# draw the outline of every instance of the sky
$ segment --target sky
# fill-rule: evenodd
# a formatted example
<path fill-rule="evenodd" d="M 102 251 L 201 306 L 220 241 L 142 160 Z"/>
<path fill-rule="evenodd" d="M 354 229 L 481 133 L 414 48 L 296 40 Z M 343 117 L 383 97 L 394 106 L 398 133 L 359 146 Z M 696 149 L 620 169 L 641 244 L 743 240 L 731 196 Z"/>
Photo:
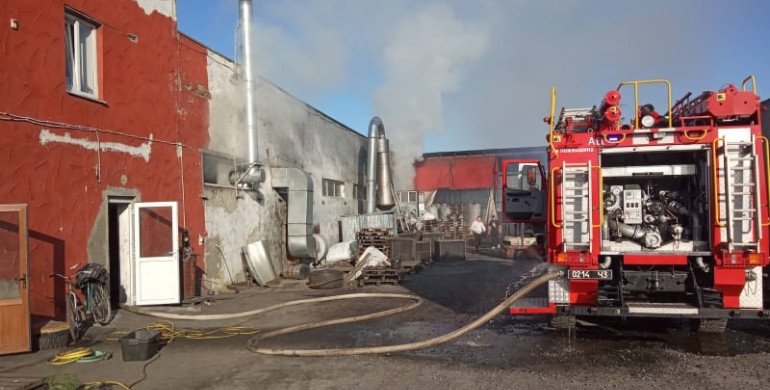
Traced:
<path fill-rule="evenodd" d="M 287 91 L 362 134 L 374 114 L 382 117 L 394 152 L 417 157 L 423 152 L 467 150 L 545 145 L 546 126 L 541 119 L 549 114 L 551 85 L 557 87 L 557 107 L 588 107 L 599 104 L 605 92 L 628 80 L 667 78 L 672 83 L 674 100 L 691 91 L 716 90 L 731 83 L 738 84 L 750 73 L 756 76 L 758 93 L 770 90 L 770 1 L 758 0 L 613 0 L 255 0 L 256 60 L 259 73 Z M 179 30 L 217 51 L 233 59 L 238 11 L 238 0 L 177 0 Z M 641 99 L 663 108 L 667 91 L 659 86 L 648 86 L 640 91 Z M 622 89 L 621 109 L 632 112 L 632 89 Z"/>

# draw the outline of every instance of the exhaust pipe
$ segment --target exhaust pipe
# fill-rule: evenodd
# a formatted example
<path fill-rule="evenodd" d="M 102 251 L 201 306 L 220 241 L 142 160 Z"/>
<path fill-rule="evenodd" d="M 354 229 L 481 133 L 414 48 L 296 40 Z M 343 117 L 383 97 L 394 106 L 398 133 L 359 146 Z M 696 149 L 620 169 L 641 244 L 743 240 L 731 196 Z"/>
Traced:
<path fill-rule="evenodd" d="M 395 203 L 391 190 L 392 184 L 389 155 L 389 143 L 385 135 L 384 125 L 381 119 L 375 116 L 370 122 L 369 129 L 369 139 L 367 169 L 367 187 L 366 210 L 366 214 L 373 214 L 378 206 L 383 209 L 389 209 L 393 207 Z"/>
<path fill-rule="evenodd" d="M 257 185 L 264 180 L 264 173 L 260 168 L 258 133 L 257 127 L 256 84 L 255 65 L 253 59 L 254 52 L 253 41 L 253 23 L 252 0 L 239 0 L 239 7 L 241 35 L 243 46 L 243 56 L 242 60 L 246 126 L 248 149 L 248 165 L 241 175 L 239 182 Z"/>

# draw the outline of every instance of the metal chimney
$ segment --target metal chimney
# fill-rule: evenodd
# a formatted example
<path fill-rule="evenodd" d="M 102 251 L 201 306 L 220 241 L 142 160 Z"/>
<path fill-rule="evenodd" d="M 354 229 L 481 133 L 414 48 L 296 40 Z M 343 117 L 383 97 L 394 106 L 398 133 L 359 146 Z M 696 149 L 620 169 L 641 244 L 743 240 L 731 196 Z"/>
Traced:
<path fill-rule="evenodd" d="M 369 139 L 367 169 L 367 186 L 366 209 L 366 214 L 373 214 L 376 210 L 376 206 L 386 209 L 390 209 L 395 204 L 391 190 L 392 184 L 390 171 L 389 148 L 388 141 L 385 137 L 385 132 L 383 123 L 380 118 L 375 116 L 370 122 L 369 129 Z"/>
<path fill-rule="evenodd" d="M 240 23 L 243 47 L 242 67 L 243 69 L 243 82 L 245 94 L 246 126 L 248 141 L 248 160 L 250 167 L 260 165 L 259 154 L 259 146 L 257 128 L 257 112 L 255 91 L 256 87 L 256 76 L 253 55 L 254 55 L 253 38 L 253 23 L 252 0 L 239 0 L 240 19 Z"/>

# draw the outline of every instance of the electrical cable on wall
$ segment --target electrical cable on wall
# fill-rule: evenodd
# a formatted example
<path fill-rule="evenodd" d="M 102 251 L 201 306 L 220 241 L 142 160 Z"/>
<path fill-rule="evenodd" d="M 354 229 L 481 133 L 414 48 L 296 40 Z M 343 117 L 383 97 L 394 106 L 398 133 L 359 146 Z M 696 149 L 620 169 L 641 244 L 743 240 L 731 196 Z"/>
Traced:
<path fill-rule="evenodd" d="M 95 136 L 97 144 L 96 150 L 97 156 L 97 166 L 96 170 L 97 182 L 101 183 L 102 174 L 101 141 L 100 134 L 107 134 L 145 141 L 151 143 L 155 143 L 172 146 L 176 148 L 184 148 L 179 152 L 181 189 L 182 213 L 182 228 L 186 228 L 186 204 L 184 180 L 184 174 L 183 149 L 187 149 L 194 152 L 193 148 L 180 142 L 176 142 L 154 139 L 155 138 L 130 134 L 113 130 L 102 129 L 88 126 L 70 124 L 23 116 L 0 111 L 0 121 L 21 122 L 54 128 L 72 130 L 93 133 Z"/>

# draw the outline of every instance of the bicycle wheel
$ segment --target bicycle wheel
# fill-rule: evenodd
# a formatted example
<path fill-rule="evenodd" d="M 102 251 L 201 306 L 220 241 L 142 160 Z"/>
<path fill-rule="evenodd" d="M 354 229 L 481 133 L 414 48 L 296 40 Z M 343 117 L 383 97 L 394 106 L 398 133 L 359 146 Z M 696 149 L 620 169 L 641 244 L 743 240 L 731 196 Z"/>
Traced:
<path fill-rule="evenodd" d="M 81 324 L 81 321 L 78 309 L 78 303 L 76 295 L 72 292 L 67 294 L 66 303 L 66 315 L 69 326 L 69 331 L 73 342 L 78 341 L 79 337 L 79 332 Z"/>
<path fill-rule="evenodd" d="M 95 322 L 100 325 L 105 325 L 110 322 L 111 308 L 109 294 L 106 289 L 104 284 L 100 283 L 92 283 L 91 311 Z"/>

